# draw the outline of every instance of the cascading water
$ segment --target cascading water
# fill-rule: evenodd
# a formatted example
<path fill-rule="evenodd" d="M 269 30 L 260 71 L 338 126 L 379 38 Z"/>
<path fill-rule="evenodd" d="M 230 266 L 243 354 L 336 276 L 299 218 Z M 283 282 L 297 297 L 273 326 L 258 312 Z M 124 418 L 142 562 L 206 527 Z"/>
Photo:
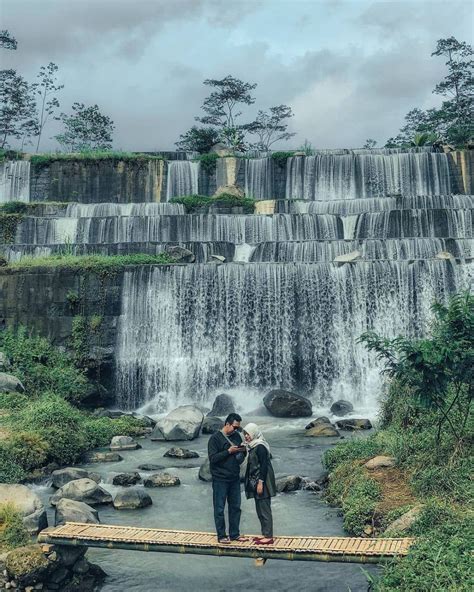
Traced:
<path fill-rule="evenodd" d="M 328 200 L 379 197 L 391 194 L 416 195 L 447 194 L 451 193 L 451 181 L 448 158 L 446 154 L 430 152 L 411 152 L 391 154 L 367 154 L 321 155 L 304 157 L 298 156 L 289 158 L 287 164 L 286 199 L 306 199 L 310 200 L 321 199 Z"/>
<path fill-rule="evenodd" d="M 198 265 L 175 268 L 138 269 L 125 274 L 117 351 L 117 402 L 124 408 L 135 408 L 152 399 L 163 409 L 185 401 L 204 401 L 220 389 L 263 390 L 278 387 L 298 390 L 320 401 L 338 398 L 374 400 L 381 381 L 374 360 L 356 340 L 365 331 L 371 329 L 387 335 L 418 335 L 428 327 L 430 303 L 435 299 L 445 299 L 448 294 L 469 284 L 468 268 L 448 261 L 420 261 L 412 264 L 405 262 L 375 262 L 337 267 L 330 264 L 308 264 Z"/>
<path fill-rule="evenodd" d="M 189 161 L 168 161 L 167 183 L 166 196 L 167 202 L 173 197 L 185 196 L 199 193 L 199 179 L 200 161 Z"/>
<path fill-rule="evenodd" d="M 30 198 L 30 161 L 22 160 L 13 161 L 7 160 L 0 163 L 0 203 L 15 201 L 29 202 Z"/>
<path fill-rule="evenodd" d="M 257 158 L 255 159 L 245 159 L 245 195 L 255 199 L 272 199 L 274 194 L 273 191 L 273 181 L 272 158 Z"/>

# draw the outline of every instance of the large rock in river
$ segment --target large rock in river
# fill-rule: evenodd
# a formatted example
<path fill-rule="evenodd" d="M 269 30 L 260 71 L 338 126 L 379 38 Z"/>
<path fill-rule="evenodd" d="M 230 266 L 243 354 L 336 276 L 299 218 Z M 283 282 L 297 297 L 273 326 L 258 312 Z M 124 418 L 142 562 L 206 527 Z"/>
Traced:
<path fill-rule="evenodd" d="M 312 403 L 306 398 L 300 395 L 284 390 L 279 389 L 271 391 L 265 395 L 263 402 L 265 406 L 272 415 L 278 417 L 308 417 L 312 415 Z"/>
<path fill-rule="evenodd" d="M 336 437 L 340 436 L 338 430 L 331 424 L 322 423 L 311 428 L 306 430 L 305 436 L 312 437 Z"/>
<path fill-rule="evenodd" d="M 343 416 L 348 414 L 353 411 L 353 404 L 348 401 L 342 400 L 338 400 L 332 404 L 330 410 L 332 414 L 339 416 Z"/>
<path fill-rule="evenodd" d="M 169 441 L 192 440 L 199 436 L 204 417 L 202 412 L 196 407 L 191 405 L 185 405 L 177 408 L 171 412 L 165 417 L 158 421 L 151 435 L 151 440 L 165 440 Z"/>
<path fill-rule="evenodd" d="M 153 474 L 144 479 L 144 487 L 171 487 L 180 485 L 180 480 L 178 477 L 165 472 L 161 473 Z"/>
<path fill-rule="evenodd" d="M 202 426 L 202 434 L 212 434 L 222 429 L 224 422 L 221 418 L 217 417 L 213 417 L 207 416 L 204 420 Z"/>
<path fill-rule="evenodd" d="M 50 502 L 53 506 L 57 504 L 59 500 L 65 498 L 83 502 L 90 505 L 103 504 L 112 503 L 112 496 L 104 489 L 91 479 L 84 478 L 68 482 L 62 487 L 51 497 Z"/>
<path fill-rule="evenodd" d="M 16 484 L 0 484 L 0 505 L 4 504 L 11 503 L 22 516 L 23 523 L 30 534 L 35 534 L 48 526 L 46 510 L 42 502 L 36 493 L 24 485 Z"/>
<path fill-rule="evenodd" d="M 276 488 L 278 493 L 286 493 L 296 491 L 302 488 L 304 480 L 301 476 L 295 475 L 286 476 L 280 477 L 276 479 Z"/>
<path fill-rule="evenodd" d="M 88 478 L 100 483 L 100 476 L 95 473 L 90 473 L 84 469 L 76 467 L 67 467 L 65 468 L 56 470 L 52 472 L 52 486 L 58 489 L 65 485 L 67 483 L 71 481 L 83 478 Z"/>
<path fill-rule="evenodd" d="M 109 446 L 111 451 L 135 450 L 142 447 L 131 437 L 123 435 L 119 435 L 113 437 Z"/>
<path fill-rule="evenodd" d="M 119 510 L 138 509 L 152 505 L 152 500 L 149 494 L 142 489 L 130 489 L 118 492 L 113 503 L 114 507 Z"/>
<path fill-rule="evenodd" d="M 0 371 L 0 392 L 18 392 L 22 393 L 25 389 L 20 380 L 14 376 Z"/>
<path fill-rule="evenodd" d="M 182 459 L 199 458 L 199 454 L 195 451 L 183 448 L 177 447 L 173 447 L 164 453 L 163 457 L 177 458 Z"/>
<path fill-rule="evenodd" d="M 362 430 L 367 430 L 372 428 L 372 425 L 369 419 L 359 418 L 352 418 L 350 419 L 346 419 L 340 420 L 336 422 L 336 426 L 340 429 L 351 431 Z"/>
<path fill-rule="evenodd" d="M 67 522 L 99 523 L 99 518 L 98 511 L 87 504 L 86 503 L 65 498 L 64 498 L 58 501 L 55 508 L 55 526 L 61 525 Z"/>
<path fill-rule="evenodd" d="M 233 399 L 230 395 L 224 393 L 217 395 L 215 400 L 213 406 L 211 410 L 206 416 L 213 417 L 223 417 L 235 412 L 235 407 Z"/>

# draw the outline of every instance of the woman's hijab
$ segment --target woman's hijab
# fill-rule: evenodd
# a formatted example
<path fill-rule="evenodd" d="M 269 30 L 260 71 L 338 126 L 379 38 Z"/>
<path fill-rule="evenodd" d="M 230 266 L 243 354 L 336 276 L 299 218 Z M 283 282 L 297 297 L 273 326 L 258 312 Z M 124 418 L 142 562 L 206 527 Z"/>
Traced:
<path fill-rule="evenodd" d="M 248 434 L 252 439 L 251 441 L 246 443 L 249 448 L 254 448 L 260 444 L 264 446 L 270 454 L 270 447 L 268 443 L 265 439 L 258 425 L 254 423 L 250 423 L 243 428 L 244 432 Z"/>

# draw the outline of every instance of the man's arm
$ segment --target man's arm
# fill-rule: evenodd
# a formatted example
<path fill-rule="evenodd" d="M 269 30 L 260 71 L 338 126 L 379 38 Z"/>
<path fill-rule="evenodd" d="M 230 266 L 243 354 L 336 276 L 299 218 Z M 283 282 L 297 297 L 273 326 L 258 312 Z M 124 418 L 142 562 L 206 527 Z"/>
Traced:
<path fill-rule="evenodd" d="M 217 463 L 228 457 L 229 453 L 227 449 L 219 450 L 217 438 L 211 437 L 208 442 L 208 455 L 210 463 L 213 464 Z"/>

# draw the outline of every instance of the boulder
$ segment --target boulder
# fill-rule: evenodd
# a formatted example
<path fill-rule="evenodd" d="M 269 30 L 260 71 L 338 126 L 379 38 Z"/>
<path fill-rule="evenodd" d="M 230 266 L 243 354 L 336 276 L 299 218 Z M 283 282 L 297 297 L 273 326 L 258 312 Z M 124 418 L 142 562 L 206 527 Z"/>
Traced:
<path fill-rule="evenodd" d="M 114 476 L 112 480 L 113 485 L 119 486 L 123 486 L 125 487 L 134 485 L 141 481 L 141 475 L 137 472 L 132 472 L 128 473 L 121 473 Z"/>
<path fill-rule="evenodd" d="M 292 475 L 280 477 L 276 479 L 276 488 L 278 493 L 284 493 L 296 491 L 302 488 L 304 480 L 301 476 Z"/>
<path fill-rule="evenodd" d="M 319 492 L 323 489 L 322 485 L 315 480 L 305 479 L 303 479 L 302 488 L 304 490 L 306 490 L 314 492 Z"/>
<path fill-rule="evenodd" d="M 330 410 L 332 414 L 339 416 L 344 416 L 353 411 L 353 406 L 350 402 L 343 400 L 338 400 L 332 404 Z"/>
<path fill-rule="evenodd" d="M 71 481 L 66 484 L 57 491 L 50 499 L 51 505 L 55 506 L 59 501 L 61 499 L 65 498 L 83 502 L 90 505 L 105 504 L 112 503 L 112 496 L 106 490 L 101 487 L 93 480 L 86 478 Z"/>
<path fill-rule="evenodd" d="M 101 479 L 99 474 L 94 473 L 90 473 L 84 469 L 73 467 L 67 467 L 63 469 L 54 470 L 52 473 L 52 486 L 58 489 L 65 485 L 67 483 L 71 481 L 83 478 L 88 478 L 93 480 L 98 483 Z"/>
<path fill-rule="evenodd" d="M 149 494 L 142 489 L 135 488 L 137 489 L 129 489 L 118 492 L 113 501 L 114 508 L 118 510 L 135 509 L 143 508 L 152 505 L 152 500 Z"/>
<path fill-rule="evenodd" d="M 117 410 L 113 410 L 101 408 L 94 410 L 93 415 L 96 417 L 102 418 L 103 417 L 107 417 L 113 419 L 114 419 L 129 415 L 129 414 L 123 411 Z"/>
<path fill-rule="evenodd" d="M 264 397 L 263 402 L 265 406 L 272 415 L 278 417 L 307 417 L 312 415 L 312 406 L 311 401 L 304 397 L 288 391 L 279 389 L 277 390 L 272 390 Z"/>
<path fill-rule="evenodd" d="M 92 463 L 116 462 L 123 460 L 122 456 L 115 452 L 105 452 L 97 451 L 89 454 L 86 458 L 87 462 Z"/>
<path fill-rule="evenodd" d="M 224 425 L 223 420 L 218 417 L 213 417 L 207 416 L 209 417 L 205 417 L 202 426 L 202 434 L 212 434 L 222 429 Z"/>
<path fill-rule="evenodd" d="M 130 436 L 114 436 L 111 441 L 110 446 L 110 451 L 134 450 L 142 447 Z"/>
<path fill-rule="evenodd" d="M 211 253 L 210 258 L 219 263 L 223 263 L 227 260 L 226 259 L 224 256 L 216 254 L 212 254 Z"/>
<path fill-rule="evenodd" d="M 87 546 L 73 546 L 59 545 L 55 546 L 55 550 L 59 557 L 60 561 L 63 565 L 67 567 L 71 567 L 79 560 L 84 556 L 87 551 Z M 78 501 L 73 503 L 79 503 Z"/>
<path fill-rule="evenodd" d="M 146 415 L 144 415 L 133 412 L 131 415 L 134 418 L 140 421 L 144 427 L 148 428 L 152 428 L 156 425 L 156 421 L 152 418 Z"/>
<path fill-rule="evenodd" d="M 213 406 L 211 410 L 206 416 L 213 417 L 224 417 L 230 414 L 235 412 L 235 407 L 233 398 L 229 394 L 222 393 L 217 396 L 214 401 Z"/>
<path fill-rule="evenodd" d="M 180 485 L 180 481 L 178 477 L 165 472 L 161 473 L 153 474 L 144 479 L 144 487 L 171 487 Z"/>
<path fill-rule="evenodd" d="M 65 498 L 61 498 L 57 503 L 55 509 L 55 526 L 61 525 L 67 522 L 99 523 L 99 518 L 98 511 L 86 503 Z"/>
<path fill-rule="evenodd" d="M 346 254 L 342 254 L 337 256 L 334 258 L 334 262 L 341 264 L 347 263 L 354 262 L 361 258 L 361 252 L 357 250 L 354 251 Z"/>
<path fill-rule="evenodd" d="M 178 458 L 181 459 L 199 458 L 199 453 L 184 448 L 174 447 L 164 453 L 164 457 Z"/>
<path fill-rule="evenodd" d="M 149 464 L 142 464 L 138 466 L 138 469 L 144 471 L 148 472 L 149 471 L 160 471 L 166 468 L 166 467 L 162 465 L 153 464 L 147 463 Z"/>
<path fill-rule="evenodd" d="M 44 580 L 54 569 L 54 563 L 49 561 L 38 544 L 26 545 L 28 546 L 19 547 L 10 552 L 6 559 L 6 569 L 10 578 L 13 579 L 20 588 L 24 588 L 29 585 L 34 585 L 39 582 Z"/>
<path fill-rule="evenodd" d="M 391 523 L 389 525 L 384 532 L 384 536 L 398 536 L 402 533 L 406 533 L 413 525 L 417 520 L 424 506 L 421 503 L 408 511 Z"/>
<path fill-rule="evenodd" d="M 15 484 L 0 484 L 0 504 L 11 503 L 21 515 L 23 520 L 24 525 L 30 534 L 35 534 L 48 526 L 47 521 L 47 515 L 46 510 L 39 496 L 25 485 Z"/>
<path fill-rule="evenodd" d="M 372 428 L 372 425 L 369 419 L 363 419 L 355 418 L 353 419 L 348 419 L 340 420 L 336 422 L 336 426 L 340 429 L 351 431 L 360 430 L 367 430 Z"/>
<path fill-rule="evenodd" d="M 24 387 L 19 379 L 12 375 L 0 371 L 0 392 L 17 392 L 21 393 L 25 391 Z"/>
<path fill-rule="evenodd" d="M 211 482 L 212 480 L 212 476 L 210 470 L 210 464 L 209 459 L 206 459 L 201 466 L 199 470 L 198 477 L 201 480 L 205 482 Z"/>
<path fill-rule="evenodd" d="M 453 256 L 450 252 L 444 251 L 439 251 L 435 256 L 436 259 L 447 260 L 453 259 L 454 258 Z"/>
<path fill-rule="evenodd" d="M 160 419 L 157 423 L 151 435 L 151 440 L 165 440 L 169 441 L 184 440 L 192 440 L 199 436 L 203 420 L 203 414 L 199 409 L 191 405 L 185 405 L 177 408 L 171 412 L 164 418 Z"/>
<path fill-rule="evenodd" d="M 322 423 L 314 427 L 309 429 L 305 432 L 305 436 L 312 437 L 339 437 L 340 435 L 337 429 L 331 424 Z"/>
<path fill-rule="evenodd" d="M 235 185 L 221 185 L 223 186 L 219 186 L 213 196 L 214 197 L 218 197 L 219 195 L 226 194 L 241 198 L 245 197 L 244 191 L 239 187 Z"/>
<path fill-rule="evenodd" d="M 164 251 L 172 258 L 173 262 L 180 263 L 191 263 L 195 262 L 196 258 L 194 254 L 189 250 L 183 247 L 179 246 L 168 246 Z"/>
<path fill-rule="evenodd" d="M 366 462 L 364 466 L 368 469 L 372 470 L 384 468 L 393 468 L 396 464 L 396 458 L 392 457 L 380 455 L 373 458 Z"/>
<path fill-rule="evenodd" d="M 319 417 L 314 420 L 313 420 L 308 424 L 305 427 L 306 430 L 322 425 L 327 425 L 327 424 L 331 425 L 329 418 L 322 416 L 323 417 Z"/>

